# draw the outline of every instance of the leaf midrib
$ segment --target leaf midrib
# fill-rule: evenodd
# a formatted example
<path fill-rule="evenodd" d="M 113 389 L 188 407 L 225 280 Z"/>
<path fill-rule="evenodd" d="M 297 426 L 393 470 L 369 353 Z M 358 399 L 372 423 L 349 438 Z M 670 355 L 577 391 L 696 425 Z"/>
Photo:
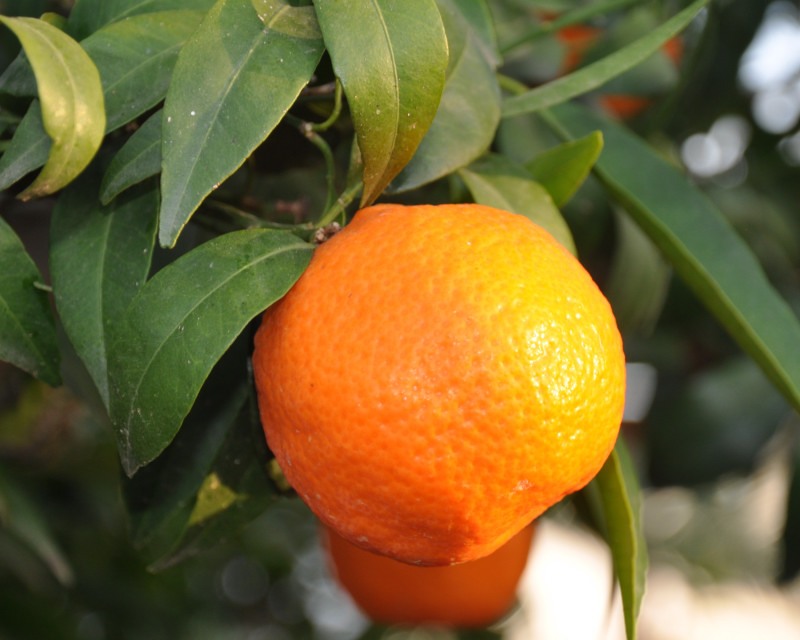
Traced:
<path fill-rule="evenodd" d="M 680 236 L 676 235 L 669 225 L 660 220 L 648 219 L 648 223 L 659 230 L 662 235 L 670 238 L 670 243 L 682 256 L 686 263 L 690 264 L 692 269 L 701 277 L 705 287 L 714 292 L 717 298 L 722 304 L 725 311 L 744 332 L 749 340 L 756 346 L 758 351 L 772 366 L 772 370 L 788 389 L 794 388 L 793 377 L 782 367 L 780 358 L 777 358 L 771 345 L 762 339 L 760 332 L 754 331 L 749 321 L 738 310 L 739 306 L 731 296 L 727 294 L 725 287 L 720 284 L 716 276 L 695 255 L 687 246 Z M 598 164 L 596 171 L 603 181 L 616 186 L 620 193 L 625 193 L 630 203 L 642 209 L 647 209 L 646 204 L 636 197 L 625 187 L 615 180 Z"/>
<path fill-rule="evenodd" d="M 118 76 L 114 81 L 105 86 L 103 92 L 105 96 L 114 93 L 120 86 L 124 86 L 126 81 L 147 66 L 160 66 L 164 59 L 172 56 L 183 47 L 185 40 L 173 44 L 167 48 L 162 48 L 155 55 L 140 56 L 141 63 L 129 69 L 128 72 Z M 109 122 L 108 127 L 113 126 Z"/>
<path fill-rule="evenodd" d="M 68 128 L 69 133 L 74 134 L 64 136 L 62 132 L 57 131 L 50 118 L 44 118 L 45 111 L 43 108 L 43 124 L 48 135 L 59 148 L 70 150 L 66 158 L 71 159 L 73 150 L 78 146 L 73 142 L 69 142 L 78 140 L 83 130 L 76 118 L 77 108 L 77 101 L 75 89 L 75 78 L 72 67 L 66 64 L 66 60 L 60 50 L 53 45 L 51 41 L 35 29 L 30 29 L 27 34 L 35 39 L 55 56 L 59 64 L 60 69 L 66 76 L 66 86 L 68 94 L 65 99 L 67 118 L 76 125 Z M 35 76 L 38 84 L 39 79 L 35 71 L 38 65 L 33 67 Z M 45 106 L 41 98 L 42 94 L 40 90 L 40 103 Z M 52 107 L 48 103 L 48 112 Z M 46 102 L 51 103 L 50 98 Z"/>
<path fill-rule="evenodd" d="M 185 199 L 189 184 L 202 155 L 202 151 L 215 128 L 216 117 L 220 112 L 228 97 L 236 80 L 242 72 L 244 65 L 265 35 L 263 31 L 259 31 L 255 36 L 249 49 L 237 62 L 238 66 L 235 73 L 231 75 L 225 88 L 214 108 L 207 113 L 212 117 L 212 125 L 207 128 L 204 135 L 196 140 L 194 147 L 200 151 L 193 154 L 193 160 L 184 172 L 185 177 L 180 183 L 182 189 L 173 188 L 170 193 L 179 192 L 181 195 L 172 207 L 171 215 L 178 211 L 181 204 Z M 170 240 L 175 240 L 172 236 L 175 230 L 170 229 Z M 185 222 L 178 226 L 178 230 L 184 226 Z M 171 196 L 170 201 L 174 202 L 175 198 Z"/>
<path fill-rule="evenodd" d="M 284 246 L 246 264 L 232 273 L 199 299 L 190 308 L 176 323 L 174 328 L 167 333 L 154 351 L 153 355 L 142 369 L 142 374 L 138 379 L 127 407 L 127 416 L 123 431 L 124 435 L 126 456 L 130 451 L 130 427 L 135 411 L 129 410 L 136 404 L 142 384 L 152 364 L 158 357 L 164 347 L 171 338 L 178 331 L 180 326 L 185 326 L 187 318 L 209 298 L 217 292 L 225 285 L 244 271 L 253 267 L 264 261 L 291 250 L 307 246 L 299 241 L 290 245 Z M 144 293 L 146 289 L 144 288 L 140 291 Z"/>
<path fill-rule="evenodd" d="M 380 23 L 389 54 L 393 77 L 393 86 L 394 100 L 393 104 L 394 112 L 394 121 L 392 129 L 391 142 L 391 148 L 392 152 L 387 156 L 380 174 L 381 180 L 386 173 L 393 155 L 399 131 L 400 113 L 400 89 L 396 58 L 394 54 L 394 50 L 388 28 L 382 11 L 377 0 L 370 0 Z"/>
<path fill-rule="evenodd" d="M 5 311 L 4 316 L 12 319 L 15 327 L 17 327 L 19 333 L 28 345 L 30 350 L 37 355 L 40 363 L 45 363 L 46 361 L 44 354 L 37 346 L 35 341 L 31 337 L 25 328 L 26 325 L 22 324 L 18 318 L 17 314 L 12 313 L 12 308 L 9 304 L 5 296 L 0 295 L 0 304 Z"/>

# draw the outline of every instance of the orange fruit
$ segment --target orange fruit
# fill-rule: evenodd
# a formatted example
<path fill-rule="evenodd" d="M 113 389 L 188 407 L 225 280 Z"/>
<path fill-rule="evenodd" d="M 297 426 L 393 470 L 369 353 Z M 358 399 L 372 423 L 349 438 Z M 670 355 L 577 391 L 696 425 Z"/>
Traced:
<path fill-rule="evenodd" d="M 597 27 L 579 23 L 564 27 L 556 32 L 555 37 L 564 49 L 559 75 L 565 75 L 583 66 L 585 55 L 604 37 L 604 29 Z M 642 113 L 655 102 L 654 95 L 605 94 L 600 92 L 597 98 L 597 104 L 604 112 L 621 120 L 631 120 Z M 680 36 L 675 36 L 664 43 L 661 50 L 675 67 L 679 67 L 683 56 L 683 41 Z M 546 19 L 552 20 L 556 18 L 556 14 L 545 14 Z"/>
<path fill-rule="evenodd" d="M 601 94 L 598 98 L 598 103 L 605 112 L 622 120 L 629 120 L 637 116 L 649 107 L 653 102 L 652 97 L 621 94 Z"/>
<path fill-rule="evenodd" d="M 662 50 L 676 67 L 680 65 L 683 57 L 684 45 L 683 41 L 680 36 L 674 36 L 662 45 Z"/>
<path fill-rule="evenodd" d="M 580 65 L 587 50 L 591 48 L 601 37 L 603 30 L 597 27 L 580 24 L 575 24 L 563 28 L 556 32 L 556 39 L 564 46 L 564 56 L 561 67 L 561 74 L 566 74 L 574 70 Z"/>
<path fill-rule="evenodd" d="M 452 628 L 476 628 L 485 627 L 499 620 L 511 611 L 516 601 L 517 587 L 527 562 L 535 527 L 532 523 L 491 554 L 477 560 L 451 566 L 423 567 L 408 564 L 370 552 L 350 543 L 327 526 L 322 531 L 323 544 L 335 577 L 362 611 L 374 621 L 389 625 L 409 626 L 424 625 Z"/>
<path fill-rule="evenodd" d="M 546 231 L 523 216 L 475 204 L 431 206 L 376 205 L 359 211 L 344 229 L 317 248 L 307 269 L 286 296 L 267 310 L 255 338 L 253 366 L 262 423 L 268 444 L 288 481 L 322 522 L 361 547 L 413 564 L 441 565 L 477 559 L 494 551 L 550 506 L 585 485 L 598 472 L 615 444 L 623 411 L 625 372 L 621 340 L 610 306 L 581 264 Z"/>

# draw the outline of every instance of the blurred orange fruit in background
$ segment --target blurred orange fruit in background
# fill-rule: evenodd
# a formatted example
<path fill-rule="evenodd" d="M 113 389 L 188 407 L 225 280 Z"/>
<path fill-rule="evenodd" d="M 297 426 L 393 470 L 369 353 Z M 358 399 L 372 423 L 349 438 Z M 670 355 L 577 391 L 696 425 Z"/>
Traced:
<path fill-rule="evenodd" d="M 323 529 L 322 540 L 335 577 L 365 614 L 374 621 L 390 625 L 406 626 L 425 625 L 452 628 L 482 628 L 496 622 L 512 611 L 516 600 L 517 587 L 526 566 L 536 525 L 532 523 L 491 554 L 474 561 L 443 567 L 423 567 L 406 564 L 362 549 L 352 544 L 327 527 Z"/>

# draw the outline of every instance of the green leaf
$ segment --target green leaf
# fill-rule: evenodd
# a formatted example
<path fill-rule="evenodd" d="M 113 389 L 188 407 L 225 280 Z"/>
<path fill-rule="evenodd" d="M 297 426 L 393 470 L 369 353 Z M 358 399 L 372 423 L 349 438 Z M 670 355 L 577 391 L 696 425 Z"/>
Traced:
<path fill-rule="evenodd" d="M 238 168 L 258 145 L 266 139 L 312 76 L 324 50 L 311 7 L 293 7 L 279 0 L 264 4 L 264 11 L 260 16 L 251 4 L 232 0 L 220 0 L 208 14 L 200 27 L 181 50 L 164 106 L 162 152 L 162 198 L 159 239 L 163 246 L 172 246 L 186 223 L 205 197 Z"/>
<path fill-rule="evenodd" d="M 39 504 L 0 467 L 0 526 L 33 552 L 63 586 L 70 586 L 74 580 L 74 572 L 67 557 L 60 548 L 53 534 L 43 511 L 43 505 Z"/>
<path fill-rule="evenodd" d="M 25 54 L 22 50 L 17 56 L 6 68 L 0 76 L 0 91 L 14 96 L 32 98 L 37 95 L 36 79 L 30 64 Z M 63 31 L 66 21 L 64 17 L 53 13 L 43 13 L 41 14 L 24 14 L 33 16 L 38 15 L 42 20 Z M 6 15 L 21 15 L 5 9 Z"/>
<path fill-rule="evenodd" d="M 97 195 L 97 186 L 103 167 L 94 165 L 61 194 L 53 212 L 50 243 L 50 262 L 55 302 L 64 330 L 95 383 L 106 406 L 109 402 L 108 359 L 108 345 L 109 337 L 129 303 L 144 284 L 149 271 L 155 240 L 158 193 L 155 185 L 144 185 L 130 191 L 107 206 L 100 206 Z"/>
<path fill-rule="evenodd" d="M 70 13 L 67 24 L 67 32 L 77 39 L 82 39 L 109 24 L 127 19 L 141 14 L 175 10 L 187 10 L 208 11 L 216 0 L 82 0 L 77 3 Z"/>
<path fill-rule="evenodd" d="M 111 131 L 131 121 L 164 99 L 180 49 L 199 25 L 204 16 L 204 12 L 179 10 L 138 15 L 105 27 L 85 39 L 81 44 L 97 66 L 102 82 L 107 118 L 106 130 Z"/>
<path fill-rule="evenodd" d="M 604 466 L 593 481 L 602 505 L 605 535 L 611 550 L 615 574 L 619 583 L 628 640 L 636 640 L 636 623 L 644 594 L 648 559 L 642 524 L 641 507 L 641 492 L 634 465 L 622 440 L 618 440 L 614 450 Z"/>
<path fill-rule="evenodd" d="M 500 90 L 491 60 L 486 58 L 486 43 L 461 12 L 456 0 L 438 0 L 449 44 L 449 62 L 443 94 L 436 116 L 411 160 L 390 185 L 390 190 L 394 192 L 409 190 L 432 181 L 472 162 L 487 150 L 493 139 L 500 120 Z M 473 6 L 478 7 L 484 3 L 473 1 Z M 462 135 L 467 130 L 470 135 Z"/>
<path fill-rule="evenodd" d="M 509 97 L 503 105 L 503 117 L 510 117 L 527 113 L 532 113 L 563 102 L 596 89 L 612 79 L 620 75 L 655 53 L 666 42 L 687 26 L 710 0 L 695 0 L 693 3 L 643 37 L 605 57 L 574 72 L 522 94 Z"/>
<path fill-rule="evenodd" d="M 0 158 L 0 190 L 4 190 L 32 171 L 44 165 L 48 158 L 53 142 L 44 129 L 40 104 L 38 100 L 34 100 L 17 127 L 7 149 Z"/>
<path fill-rule="evenodd" d="M 123 482 L 124 494 L 130 518 L 132 543 L 143 553 L 151 569 L 161 569 L 218 542 L 264 510 L 275 497 L 276 492 L 263 468 L 268 456 L 257 416 L 252 384 L 246 372 L 250 345 L 249 337 L 238 340 L 214 368 L 173 443 L 157 459 Z"/>
<path fill-rule="evenodd" d="M 204 14 L 196 11 L 170 11 L 136 16 L 102 29 L 81 42 L 84 49 L 96 62 L 103 87 L 105 107 L 107 112 L 106 130 L 111 131 L 131 121 L 161 101 L 165 95 L 179 50 L 187 38 L 198 26 Z M 40 106 L 35 102 L 27 112 L 12 140 L 10 147 L 0 159 L 0 188 L 5 188 L 45 163 L 53 143 L 43 126 Z M 158 154 L 159 166 L 152 175 L 160 170 L 160 148 Z"/>
<path fill-rule="evenodd" d="M 652 96 L 662 94 L 674 87 L 679 79 L 679 70 L 662 47 L 648 58 L 626 72 L 612 79 L 603 86 L 602 94 L 626 94 L 640 96 Z M 600 42 L 587 52 L 587 61 L 591 62 L 634 41 L 643 34 L 649 33 L 658 26 L 662 9 L 652 4 L 644 4 L 627 11 L 614 21 L 610 27 L 604 31 Z"/>
<path fill-rule="evenodd" d="M 447 0 L 447 3 L 437 2 L 443 13 L 445 4 L 458 12 L 467 22 L 471 37 L 476 37 L 478 45 L 481 49 L 483 57 L 488 61 L 491 67 L 496 68 L 502 64 L 502 56 L 498 48 L 493 17 L 488 4 L 485 0 Z"/>
<path fill-rule="evenodd" d="M 276 499 L 278 492 L 270 480 L 265 469 L 267 457 L 265 441 L 258 420 L 253 420 L 255 400 L 251 398 L 251 402 L 243 407 L 235 422 L 230 427 L 213 463 L 197 492 L 186 526 L 176 546 L 153 566 L 157 569 L 165 568 L 218 544 L 262 513 Z"/>
<path fill-rule="evenodd" d="M 106 204 L 127 188 L 157 174 L 161 168 L 161 133 L 162 111 L 159 110 L 147 119 L 131 136 L 112 159 L 102 180 L 100 192 L 100 199 L 102 203 Z"/>
<path fill-rule="evenodd" d="M 652 332 L 664 306 L 669 288 L 672 273 L 669 265 L 661 253 L 646 234 L 623 211 L 617 211 L 615 218 L 616 231 L 613 260 L 604 284 L 604 292 L 612 307 L 619 329 L 623 335 L 633 334 L 648 335 Z"/>
<path fill-rule="evenodd" d="M 442 97 L 448 60 L 447 39 L 440 14 L 433 0 L 355 0 L 345 3 L 334 0 L 317 0 L 314 5 L 335 73 L 340 80 L 348 100 L 364 165 L 361 205 L 365 206 L 375 200 L 389 183 L 408 163 L 431 125 Z"/>
<path fill-rule="evenodd" d="M 603 146 L 602 134 L 596 131 L 578 140 L 566 142 L 561 145 L 547 150 L 526 163 L 526 167 L 536 181 L 540 183 L 547 189 L 556 205 L 560 207 L 567 203 L 587 177 L 600 154 Z"/>
<path fill-rule="evenodd" d="M 29 62 L 23 51 L 8 65 L 0 76 L 0 93 L 17 97 L 32 98 L 37 95 L 37 89 L 36 80 Z"/>
<path fill-rule="evenodd" d="M 770 379 L 796 409 L 800 409 L 800 322 L 786 302 L 771 285 L 762 268 L 746 244 L 712 203 L 678 170 L 659 156 L 644 142 L 624 127 L 605 120 L 578 105 L 568 104 L 553 110 L 549 121 L 560 134 L 567 138 L 574 138 L 601 129 L 605 142 L 604 151 L 596 165 L 595 172 L 604 185 L 659 248 L 681 277 L 716 316 L 738 343 L 761 367 Z"/>
<path fill-rule="evenodd" d="M 744 477 L 755 473 L 765 456 L 765 445 L 773 442 L 791 411 L 783 397 L 752 359 L 743 354 L 738 354 L 671 381 L 668 388 L 661 391 L 647 421 L 647 441 L 648 477 L 658 486 L 670 485 L 704 487 L 728 477 Z"/>
<path fill-rule="evenodd" d="M 22 50 L 17 56 L 6 68 L 0 76 L 0 92 L 14 96 L 32 98 L 37 95 L 36 79 L 27 57 Z M 65 20 L 61 15 L 49 13 L 39 15 L 41 19 L 64 32 Z M 11 12 L 6 11 L 7 16 Z"/>
<path fill-rule="evenodd" d="M 245 230 L 220 236 L 194 249 L 157 273 L 138 294 L 118 324 L 109 349 L 110 413 L 115 427 L 124 470 L 130 475 L 159 455 L 175 436 L 209 372 L 250 320 L 284 294 L 304 270 L 310 258 L 312 247 L 289 233 L 266 230 Z"/>
<path fill-rule="evenodd" d="M 548 231 L 566 248 L 575 255 L 576 251 L 570 230 L 548 193 L 541 185 L 533 181 L 529 173 L 525 168 L 506 157 L 498 154 L 491 154 L 467 167 L 459 170 L 459 174 L 466 184 L 476 202 L 526 216 L 534 222 Z"/>
<path fill-rule="evenodd" d="M 72 181 L 89 163 L 99 148 L 105 132 L 105 115 L 102 91 L 99 74 L 93 62 L 78 43 L 58 29 L 44 21 L 30 18 L 11 18 L 0 16 L 0 21 L 15 33 L 32 65 L 36 79 L 45 130 L 53 141 L 48 160 L 34 182 L 18 196 L 23 200 L 53 193 Z"/>
<path fill-rule="evenodd" d="M 55 325 L 46 292 L 36 285 L 42 282 L 41 274 L 17 235 L 4 219 L 0 217 L 0 307 L 0 359 L 10 363 L 51 385 L 58 386 L 61 382 L 59 370 L 60 358 Z"/>

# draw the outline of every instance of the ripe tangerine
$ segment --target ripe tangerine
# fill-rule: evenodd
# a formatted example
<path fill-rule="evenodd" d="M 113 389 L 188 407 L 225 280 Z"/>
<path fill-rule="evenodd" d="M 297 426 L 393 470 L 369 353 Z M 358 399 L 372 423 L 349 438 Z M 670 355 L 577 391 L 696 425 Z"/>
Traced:
<path fill-rule="evenodd" d="M 532 523 L 491 554 L 473 561 L 449 566 L 425 567 L 411 565 L 367 551 L 350 543 L 328 527 L 323 527 L 323 544 L 335 577 L 362 611 L 374 621 L 385 624 L 404 626 L 427 625 L 460 629 L 486 627 L 496 622 L 511 611 L 515 603 L 517 587 L 526 565 L 535 527 Z"/>
<path fill-rule="evenodd" d="M 430 206 L 379 205 L 360 210 L 342 231 L 317 248 L 307 270 L 285 297 L 266 311 L 255 339 L 253 363 L 261 417 L 267 441 L 289 483 L 324 523 L 358 546 L 416 565 L 445 565 L 477 559 L 494 551 L 553 504 L 587 484 L 603 465 L 617 438 L 624 402 L 625 373 L 622 343 L 610 306 L 581 264 L 546 231 L 523 216 L 475 204 Z"/>

